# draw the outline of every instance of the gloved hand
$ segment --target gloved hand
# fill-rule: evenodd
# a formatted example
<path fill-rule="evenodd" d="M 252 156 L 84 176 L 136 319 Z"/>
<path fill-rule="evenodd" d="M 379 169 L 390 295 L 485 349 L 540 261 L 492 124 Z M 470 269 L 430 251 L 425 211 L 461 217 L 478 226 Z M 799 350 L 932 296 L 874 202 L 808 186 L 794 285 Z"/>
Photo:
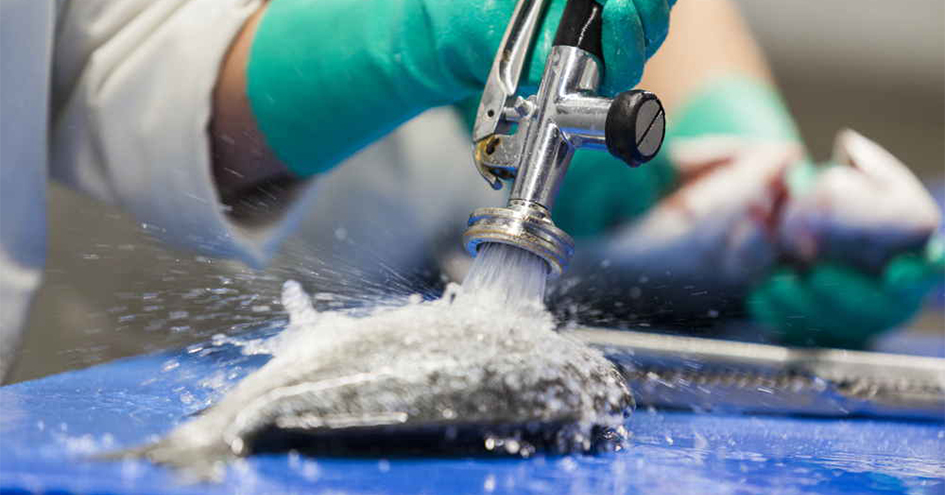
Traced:
<path fill-rule="evenodd" d="M 938 224 L 941 215 L 928 194 L 906 168 L 882 148 L 852 131 L 840 132 L 833 164 L 815 165 L 805 158 L 794 123 L 773 88 L 745 78 L 732 77 L 713 82 L 668 120 L 667 138 L 658 161 L 630 171 L 602 153 L 587 153 L 570 169 L 555 206 L 555 222 L 566 231 L 590 236 L 610 232 L 600 254 L 608 260 L 612 270 L 626 270 L 664 279 L 663 284 L 691 285 L 696 293 L 748 293 L 747 307 L 752 316 L 785 342 L 851 347 L 862 346 L 870 336 L 907 319 L 916 310 L 931 281 L 942 280 L 941 250 L 930 246 L 922 257 L 918 253 Z M 604 174 L 623 174 L 619 180 Z"/>
<path fill-rule="evenodd" d="M 945 278 L 945 250 L 939 237 L 930 241 L 927 247 L 919 252 L 907 252 L 895 256 L 877 277 L 836 262 L 822 262 L 805 271 L 783 266 L 756 288 L 748 300 L 750 311 L 756 320 L 772 328 L 780 341 L 788 344 L 806 346 L 810 345 L 855 348 L 862 348 L 872 336 L 903 323 L 917 311 L 928 291 Z"/>
<path fill-rule="evenodd" d="M 772 328 L 779 340 L 790 344 L 862 348 L 874 335 L 903 323 L 916 313 L 929 290 L 945 280 L 945 254 L 941 237 L 930 238 L 942 218 L 932 198 L 906 167 L 878 145 L 851 131 L 843 131 L 838 136 L 833 163 L 817 168 L 806 166 L 796 171 L 790 185 L 791 202 L 784 209 L 777 234 L 782 251 L 794 266 L 782 266 L 754 289 L 747 302 L 749 310 L 756 320 Z"/>
<path fill-rule="evenodd" d="M 255 35 L 247 70 L 247 93 L 257 124 L 277 156 L 299 177 L 324 171 L 413 116 L 430 107 L 452 103 L 482 89 L 516 0 L 370 0 L 271 0 Z M 667 34 L 669 9 L 675 0 L 609 0 L 604 4 L 602 45 L 606 68 L 602 86 L 603 94 L 611 94 L 631 88 L 639 81 L 645 61 L 655 52 Z M 526 92 L 537 86 L 565 1 L 553 0 L 546 10 L 522 86 Z"/>

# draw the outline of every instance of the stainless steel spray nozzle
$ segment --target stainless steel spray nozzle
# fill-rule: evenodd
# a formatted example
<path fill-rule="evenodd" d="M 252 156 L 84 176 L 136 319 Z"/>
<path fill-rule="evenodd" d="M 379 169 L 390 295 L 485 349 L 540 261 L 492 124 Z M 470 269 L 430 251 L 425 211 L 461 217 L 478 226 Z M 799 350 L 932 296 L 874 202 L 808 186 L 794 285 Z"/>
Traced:
<path fill-rule="evenodd" d="M 480 244 L 489 242 L 512 245 L 526 250 L 542 258 L 549 266 L 549 275 L 553 277 L 559 276 L 565 269 L 573 253 L 574 246 L 572 238 L 552 222 L 548 211 L 536 204 L 519 201 L 513 201 L 505 208 L 496 207 L 476 209 L 470 216 L 467 229 L 462 238 L 467 251 L 473 254 L 477 252 Z"/>
<path fill-rule="evenodd" d="M 601 6 L 593 0 L 568 0 L 536 95 L 525 98 L 516 95 L 519 79 L 544 6 L 545 0 L 519 0 L 494 61 L 480 104 L 474 129 L 474 161 L 481 175 L 495 189 L 502 188 L 502 179 L 514 179 L 507 208 L 479 208 L 470 217 L 463 241 L 468 252 L 475 257 L 479 245 L 486 242 L 499 242 L 525 249 L 548 262 L 551 276 L 560 275 L 567 267 L 573 252 L 573 240 L 551 221 L 551 212 L 555 198 L 574 152 L 578 148 L 605 149 L 631 166 L 637 166 L 655 157 L 662 143 L 665 129 L 664 109 L 655 94 L 640 90 L 626 91 L 612 99 L 596 96 L 603 69 L 601 43 Z"/>

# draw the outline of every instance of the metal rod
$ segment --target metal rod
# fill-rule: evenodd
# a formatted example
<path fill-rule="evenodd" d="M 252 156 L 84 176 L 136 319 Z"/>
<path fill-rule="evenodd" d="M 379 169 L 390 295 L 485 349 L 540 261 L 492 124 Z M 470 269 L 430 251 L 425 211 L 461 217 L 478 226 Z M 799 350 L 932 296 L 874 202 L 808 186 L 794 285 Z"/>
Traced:
<path fill-rule="evenodd" d="M 571 333 L 578 339 L 601 350 L 620 367 L 633 391 L 638 405 L 705 410 L 833 416 L 864 416 L 895 417 L 941 421 L 945 420 L 945 359 L 940 358 L 833 349 L 810 349 L 599 328 L 578 328 Z"/>

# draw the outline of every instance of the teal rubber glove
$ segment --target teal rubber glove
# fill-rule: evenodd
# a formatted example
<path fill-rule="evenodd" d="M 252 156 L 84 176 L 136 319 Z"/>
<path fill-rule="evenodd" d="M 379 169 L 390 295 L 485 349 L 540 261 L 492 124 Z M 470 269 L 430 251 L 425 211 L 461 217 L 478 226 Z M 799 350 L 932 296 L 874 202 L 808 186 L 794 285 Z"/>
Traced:
<path fill-rule="evenodd" d="M 253 40 L 247 71 L 247 93 L 257 124 L 278 158 L 299 177 L 323 172 L 408 119 L 429 108 L 449 104 L 482 90 L 496 51 L 514 7 L 515 0 L 271 0 Z M 603 94 L 611 94 L 631 88 L 639 81 L 645 61 L 655 52 L 667 34 L 669 10 L 675 0 L 609 0 L 604 4 L 602 45 L 606 68 L 602 85 Z M 555 0 L 547 8 L 526 71 L 523 91 L 533 91 L 538 83 L 565 1 Z"/>
<path fill-rule="evenodd" d="M 891 260 L 879 276 L 871 276 L 841 264 L 825 262 L 803 271 L 785 267 L 778 270 L 752 292 L 748 300 L 749 310 L 756 320 L 772 329 L 780 341 L 791 345 L 863 348 L 871 337 L 905 322 L 918 311 L 929 290 L 945 280 L 945 249 L 940 238 L 931 240 L 923 253 L 902 253 Z"/>
<path fill-rule="evenodd" d="M 597 236 L 636 218 L 678 186 L 677 173 L 665 150 L 672 149 L 675 140 L 713 135 L 733 135 L 749 138 L 798 142 L 800 138 L 792 119 L 776 90 L 761 82 L 743 76 L 729 76 L 713 81 L 695 95 L 676 114 L 670 115 L 662 152 L 650 162 L 634 169 L 606 153 L 589 150 L 577 150 L 555 203 L 553 217 L 556 224 L 576 238 Z"/>

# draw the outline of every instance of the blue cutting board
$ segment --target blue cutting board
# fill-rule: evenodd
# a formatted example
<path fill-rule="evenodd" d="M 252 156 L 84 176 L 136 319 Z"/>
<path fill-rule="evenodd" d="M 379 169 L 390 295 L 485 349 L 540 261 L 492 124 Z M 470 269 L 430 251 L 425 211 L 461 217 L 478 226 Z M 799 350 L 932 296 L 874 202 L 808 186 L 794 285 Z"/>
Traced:
<path fill-rule="evenodd" d="M 143 461 L 101 462 L 90 460 L 90 454 L 136 445 L 164 433 L 216 399 L 243 376 L 265 363 L 267 356 L 243 356 L 237 346 L 223 343 L 134 358 L 0 388 L 0 493 L 189 494 L 245 493 L 256 494 L 331 493 L 453 494 L 470 493 L 686 494 L 721 493 L 797 494 L 808 493 L 945 493 L 945 424 L 857 419 L 843 420 L 770 416 L 733 416 L 637 410 L 627 423 L 633 437 L 627 450 L 607 455 L 539 456 L 532 458 L 444 458 L 372 459 L 308 458 L 295 455 L 268 455 L 233 464 L 221 485 L 185 485 L 171 472 Z"/>

